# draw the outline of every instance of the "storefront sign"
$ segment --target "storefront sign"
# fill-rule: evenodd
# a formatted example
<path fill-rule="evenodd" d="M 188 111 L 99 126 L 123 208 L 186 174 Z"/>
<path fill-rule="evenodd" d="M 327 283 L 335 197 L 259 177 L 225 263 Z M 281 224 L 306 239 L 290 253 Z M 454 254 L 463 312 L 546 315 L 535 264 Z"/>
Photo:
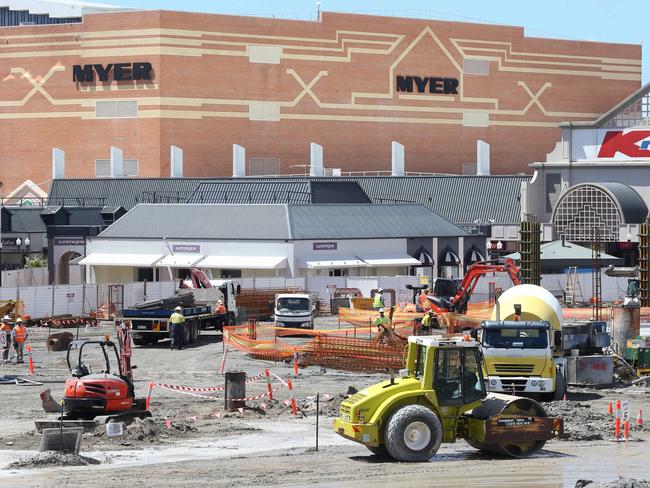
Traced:
<path fill-rule="evenodd" d="M 617 131 L 607 131 L 603 138 L 597 157 L 602 158 L 622 159 L 631 158 L 646 158 L 650 157 L 650 131 L 646 130 L 635 130 L 625 131 L 619 130 Z"/>
<path fill-rule="evenodd" d="M 172 252 L 185 253 L 199 253 L 200 251 L 200 245 L 172 245 Z"/>
<path fill-rule="evenodd" d="M 85 239 L 81 238 L 76 238 L 72 237 L 74 238 L 54 238 L 54 245 L 57 246 L 83 246 L 85 243 Z"/>
<path fill-rule="evenodd" d="M 337 250 L 337 242 L 314 242 L 313 245 L 313 250 Z"/>
<path fill-rule="evenodd" d="M 414 86 L 418 94 L 419 93 L 444 94 L 458 94 L 459 80 L 454 78 L 425 77 L 413 76 L 405 76 L 397 75 L 396 85 L 398 92 L 406 92 L 410 93 L 414 91 Z"/>
<path fill-rule="evenodd" d="M 95 74 L 99 82 L 108 82 L 110 77 L 113 81 L 144 80 L 152 80 L 152 64 L 147 62 L 135 62 L 133 63 L 118 63 L 105 65 L 99 64 L 73 65 L 73 82 L 86 83 L 95 81 Z"/>

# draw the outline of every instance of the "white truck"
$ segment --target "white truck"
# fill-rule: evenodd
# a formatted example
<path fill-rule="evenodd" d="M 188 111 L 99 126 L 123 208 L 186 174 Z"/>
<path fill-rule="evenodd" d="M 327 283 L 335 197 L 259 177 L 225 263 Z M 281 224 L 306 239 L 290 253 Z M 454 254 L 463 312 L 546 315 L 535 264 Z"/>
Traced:
<path fill-rule="evenodd" d="M 313 329 L 313 319 L 315 304 L 310 294 L 277 294 L 275 298 L 274 315 L 274 322 L 276 327 L 305 328 Z"/>

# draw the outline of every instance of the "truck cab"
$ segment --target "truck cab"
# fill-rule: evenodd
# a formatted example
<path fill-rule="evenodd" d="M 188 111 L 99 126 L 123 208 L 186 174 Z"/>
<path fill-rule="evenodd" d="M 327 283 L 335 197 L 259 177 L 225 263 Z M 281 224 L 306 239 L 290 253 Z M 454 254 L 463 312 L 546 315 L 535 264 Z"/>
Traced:
<path fill-rule="evenodd" d="M 485 361 L 485 370 L 487 386 L 490 391 L 517 394 L 537 394 L 545 398 L 556 396 L 556 383 L 557 363 L 553 353 L 552 345 L 551 326 L 547 321 L 484 321 L 481 325 L 481 336 L 480 341 Z M 559 394 L 564 395 L 563 389 Z"/>
<path fill-rule="evenodd" d="M 277 294 L 275 298 L 274 315 L 274 320 L 275 326 L 280 327 L 303 328 L 313 329 L 313 314 L 315 306 L 311 297 L 309 294 Z"/>

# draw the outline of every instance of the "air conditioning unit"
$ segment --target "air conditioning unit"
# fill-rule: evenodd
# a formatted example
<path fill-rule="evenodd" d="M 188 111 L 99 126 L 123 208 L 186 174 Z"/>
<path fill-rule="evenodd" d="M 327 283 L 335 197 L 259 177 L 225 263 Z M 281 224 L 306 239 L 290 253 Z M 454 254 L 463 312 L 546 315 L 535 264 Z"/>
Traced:
<path fill-rule="evenodd" d="M 340 177 L 341 175 L 341 169 L 339 168 L 324 168 L 324 176 L 329 177 Z"/>

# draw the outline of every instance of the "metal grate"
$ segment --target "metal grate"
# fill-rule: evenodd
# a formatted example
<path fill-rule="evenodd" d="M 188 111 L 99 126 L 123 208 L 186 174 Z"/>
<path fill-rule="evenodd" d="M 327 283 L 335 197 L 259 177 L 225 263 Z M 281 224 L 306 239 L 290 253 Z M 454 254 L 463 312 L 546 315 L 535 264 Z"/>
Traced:
<path fill-rule="evenodd" d="M 139 161 L 136 159 L 123 159 L 123 165 L 124 177 L 137 177 L 139 170 Z M 110 174 L 110 160 L 106 159 L 97 159 L 96 162 L 96 178 L 109 178 L 113 175 Z"/>
<path fill-rule="evenodd" d="M 250 158 L 248 162 L 249 164 L 249 169 L 248 173 L 250 176 L 273 175 L 280 175 L 280 158 Z"/>
<path fill-rule="evenodd" d="M 618 242 L 618 226 L 623 222 L 619 207 L 612 197 L 602 189 L 592 185 L 579 185 L 567 191 L 557 204 L 553 217 L 553 223 L 556 235 L 572 242 L 590 242 L 592 238 L 592 229 L 598 227 L 601 233 L 600 238 L 602 242 Z"/>
<path fill-rule="evenodd" d="M 604 127 L 609 128 L 623 128 L 643 126 L 650 126 L 650 95 L 646 94 L 626 108 L 620 113 L 604 124 Z"/>
<path fill-rule="evenodd" d="M 40 451 L 55 451 L 79 454 L 80 444 L 83 432 L 83 427 L 63 428 L 49 428 L 43 429 L 41 438 Z"/>
<path fill-rule="evenodd" d="M 137 101 L 96 101 L 96 118 L 137 118 L 138 114 L 138 108 Z"/>

